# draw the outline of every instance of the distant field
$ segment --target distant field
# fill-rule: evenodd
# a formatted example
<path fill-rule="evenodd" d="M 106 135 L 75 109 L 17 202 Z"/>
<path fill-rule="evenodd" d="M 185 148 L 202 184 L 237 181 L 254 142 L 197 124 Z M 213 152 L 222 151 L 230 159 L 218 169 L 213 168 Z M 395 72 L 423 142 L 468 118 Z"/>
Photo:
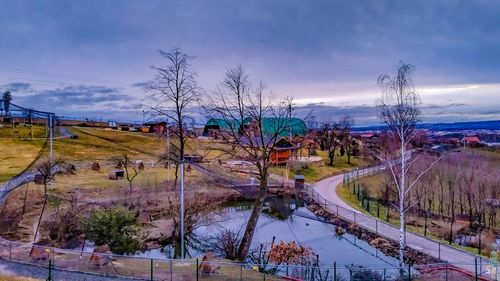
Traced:
<path fill-rule="evenodd" d="M 128 154 L 134 159 L 143 159 L 145 160 L 156 159 L 165 151 L 165 142 L 152 134 L 147 134 L 131 132 L 109 131 L 101 129 L 89 128 L 68 128 L 68 132 L 78 136 L 76 139 L 69 138 L 59 139 L 55 139 L 53 145 L 54 153 L 54 157 L 61 158 L 70 162 L 93 161 L 107 161 L 122 156 L 124 152 Z M 6 137 L 0 139 L 0 182 L 6 181 L 27 167 L 37 155 L 44 143 L 44 139 L 23 139 Z M 1 128 L 0 133 L 5 137 L 11 128 Z M 48 157 L 48 153 L 46 150 L 43 156 Z M 46 148 L 48 151 L 48 144 Z"/>
<path fill-rule="evenodd" d="M 43 126 L 33 126 L 32 129 L 29 126 L 18 126 L 14 128 L 10 127 L 1 127 L 0 130 L 0 138 L 31 138 L 31 130 L 32 130 L 34 139 L 35 138 L 42 138 L 46 136 L 47 132 L 46 133 L 46 128 Z"/>
<path fill-rule="evenodd" d="M 153 134 L 147 134 L 135 132 L 112 131 L 108 130 L 92 128 L 79 128 L 73 127 L 68 129 L 69 132 L 79 137 L 75 139 L 66 138 L 55 141 L 54 148 L 57 157 L 60 157 L 69 161 L 100 160 L 104 160 L 119 157 L 126 153 L 135 158 L 142 158 L 149 159 L 158 157 L 165 151 L 165 143 L 163 139 L 160 139 Z"/>
<path fill-rule="evenodd" d="M 0 182 L 4 182 L 14 176 L 21 171 L 31 163 L 40 150 L 43 144 L 44 140 L 31 140 L 9 139 L 0 139 Z"/>

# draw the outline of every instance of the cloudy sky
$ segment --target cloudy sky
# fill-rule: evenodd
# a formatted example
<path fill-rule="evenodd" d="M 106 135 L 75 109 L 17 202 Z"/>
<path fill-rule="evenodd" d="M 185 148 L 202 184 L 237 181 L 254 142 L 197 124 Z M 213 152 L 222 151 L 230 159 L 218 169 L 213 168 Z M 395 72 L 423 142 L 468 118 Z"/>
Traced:
<path fill-rule="evenodd" d="M 11 90 L 16 104 L 54 112 L 64 116 L 141 121 L 143 117 L 141 105 L 149 96 L 140 85 L 155 77 L 151 66 L 163 65 L 157 50 L 178 47 L 197 58 L 193 64 L 200 85 L 208 92 L 215 89 L 227 68 L 243 64 L 253 81 L 263 80 L 273 96 L 292 96 L 304 112 L 311 110 L 319 120 L 328 121 L 349 112 L 359 125 L 378 124 L 374 104 L 381 94 L 375 80 L 382 73 L 393 74 L 399 60 L 416 65 L 413 80 L 421 96 L 425 122 L 440 122 L 500 119 L 500 3 L 496 1 L 324 1 L 283 0 L 221 1 L 19 1 L 0 1 L 0 91 Z"/>

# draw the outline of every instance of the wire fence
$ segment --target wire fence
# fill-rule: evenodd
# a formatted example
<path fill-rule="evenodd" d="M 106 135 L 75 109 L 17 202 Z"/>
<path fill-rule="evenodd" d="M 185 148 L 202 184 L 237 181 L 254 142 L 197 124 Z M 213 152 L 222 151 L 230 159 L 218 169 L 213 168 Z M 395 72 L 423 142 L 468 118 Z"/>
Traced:
<path fill-rule="evenodd" d="M 453 266 L 471 273 L 477 273 L 478 276 L 488 276 L 491 280 L 496 280 L 491 277 L 491 274 L 497 274 L 490 269 L 497 267 L 497 261 L 491 261 L 485 258 L 428 238 L 418 234 L 405 231 L 405 240 L 408 247 L 446 262 Z M 312 199 L 330 213 L 347 221 L 355 224 L 371 232 L 388 239 L 397 241 L 399 238 L 399 228 L 386 222 L 364 214 L 356 210 L 346 208 L 331 202 L 309 186 L 304 190 Z M 379 172 L 385 168 L 383 165 L 354 170 L 343 175 L 344 186 L 357 177 L 372 175 Z M 330 188 L 336 188 L 336 185 Z"/>
<path fill-rule="evenodd" d="M 189 259 L 183 260 L 176 259 L 148 258 L 100 253 L 93 253 L 55 248 L 5 240 L 0 239 L 0 258 L 21 264 L 27 267 L 43 268 L 46 272 L 46 276 L 51 276 L 52 280 L 83 280 L 82 275 L 87 275 L 86 280 L 103 279 L 118 277 L 123 279 L 142 280 L 302 280 L 306 281 L 379 280 L 497 280 L 496 265 L 490 264 L 455 264 L 445 263 L 426 265 L 408 265 L 402 269 L 394 266 L 382 267 L 347 265 L 313 266 L 258 264 L 239 263 L 216 260 Z M 474 267 L 475 271 L 470 272 L 463 270 L 463 266 Z"/>

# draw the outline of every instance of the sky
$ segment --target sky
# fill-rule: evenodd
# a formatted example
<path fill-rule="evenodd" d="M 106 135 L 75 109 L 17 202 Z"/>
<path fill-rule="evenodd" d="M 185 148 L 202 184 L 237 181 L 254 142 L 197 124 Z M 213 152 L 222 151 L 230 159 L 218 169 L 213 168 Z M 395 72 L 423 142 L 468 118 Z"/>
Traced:
<path fill-rule="evenodd" d="M 304 1 L 300 0 L 204 1 L 93 1 L 2 1 L 0 5 L 0 91 L 11 90 L 14 104 L 53 112 L 62 116 L 105 120 L 140 121 L 149 117 L 142 115 L 143 104 L 150 100 L 150 93 L 142 86 L 155 77 L 153 67 L 165 64 L 158 52 L 178 47 L 195 58 L 191 66 L 197 74 L 197 81 L 207 94 L 214 91 L 223 79 L 226 69 L 242 64 L 253 83 L 264 82 L 270 95 L 274 97 L 293 97 L 299 113 L 310 112 L 319 122 L 334 121 L 346 114 L 352 115 L 359 126 L 379 124 L 375 103 L 382 93 L 376 82 L 380 74 L 394 75 L 399 60 L 414 65 L 413 82 L 422 99 L 423 122 L 447 122 L 500 119 L 500 2 L 496 1 Z M 192 109 L 195 116 L 202 116 L 198 106 Z"/>

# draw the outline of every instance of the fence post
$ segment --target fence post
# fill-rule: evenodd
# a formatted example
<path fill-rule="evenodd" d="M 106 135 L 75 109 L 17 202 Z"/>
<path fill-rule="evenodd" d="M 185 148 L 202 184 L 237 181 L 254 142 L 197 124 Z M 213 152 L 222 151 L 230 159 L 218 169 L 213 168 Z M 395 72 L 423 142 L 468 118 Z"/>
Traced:
<path fill-rule="evenodd" d="M 441 259 L 441 243 L 438 242 L 438 259 Z"/>
<path fill-rule="evenodd" d="M 475 257 L 475 281 L 478 281 L 478 274 L 477 261 L 477 257 Z"/>
<path fill-rule="evenodd" d="M 52 277 L 51 273 L 52 275 L 52 263 L 51 259 L 49 259 L 48 272 L 48 276 L 46 280 L 47 281 L 53 281 Z"/>
<path fill-rule="evenodd" d="M 386 281 L 386 268 L 384 268 L 383 273 L 383 280 Z"/>
<path fill-rule="evenodd" d="M 199 279 L 199 260 L 200 259 L 196 258 L 196 280 L 198 281 Z"/>
<path fill-rule="evenodd" d="M 337 281 L 337 275 L 336 270 L 337 272 L 336 267 L 336 263 L 334 260 L 334 266 L 333 270 L 334 268 L 333 275 L 334 281 Z"/>
<path fill-rule="evenodd" d="M 12 260 L 12 243 L 13 242 L 9 241 L 9 260 Z"/>
<path fill-rule="evenodd" d="M 336 205 L 337 213 L 337 218 L 339 215 L 339 207 L 340 206 Z"/>
<path fill-rule="evenodd" d="M 150 280 L 152 281 L 154 280 L 153 265 L 153 259 L 150 259 Z"/>
<path fill-rule="evenodd" d="M 375 220 L 376 224 L 375 222 L 376 230 L 376 234 L 378 234 L 378 220 Z"/>
<path fill-rule="evenodd" d="M 446 263 L 445 276 L 445 280 L 448 281 L 448 261 L 446 261 L 445 265 Z"/>
<path fill-rule="evenodd" d="M 411 265 L 412 264 L 408 263 L 408 281 L 411 281 Z"/>
<path fill-rule="evenodd" d="M 355 225 L 356 222 L 356 212 L 353 211 L 353 219 Z"/>
<path fill-rule="evenodd" d="M 171 258 L 170 260 L 170 281 L 174 280 L 173 279 L 173 263 Z"/>

